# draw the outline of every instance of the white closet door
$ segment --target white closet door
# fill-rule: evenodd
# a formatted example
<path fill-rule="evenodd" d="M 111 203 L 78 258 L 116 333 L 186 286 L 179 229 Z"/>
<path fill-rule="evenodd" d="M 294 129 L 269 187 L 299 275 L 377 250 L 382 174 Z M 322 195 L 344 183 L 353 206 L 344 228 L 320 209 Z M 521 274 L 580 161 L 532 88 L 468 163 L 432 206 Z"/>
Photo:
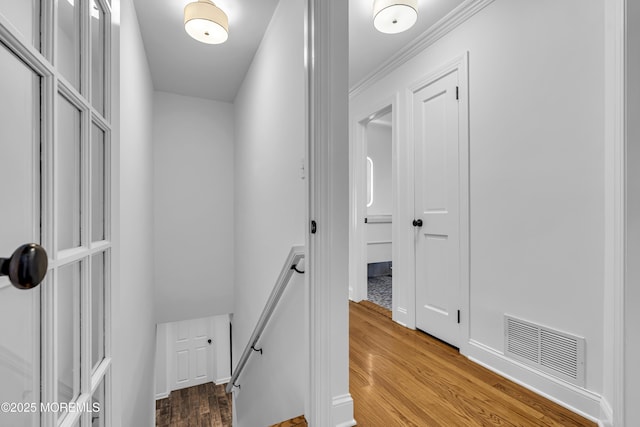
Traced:
<path fill-rule="evenodd" d="M 458 311 L 461 307 L 459 220 L 459 116 L 456 90 L 458 79 L 457 70 L 441 78 L 414 93 L 415 170 L 416 176 L 415 188 L 416 272 L 416 327 L 455 346 L 460 346 L 460 326 L 458 322 Z"/>

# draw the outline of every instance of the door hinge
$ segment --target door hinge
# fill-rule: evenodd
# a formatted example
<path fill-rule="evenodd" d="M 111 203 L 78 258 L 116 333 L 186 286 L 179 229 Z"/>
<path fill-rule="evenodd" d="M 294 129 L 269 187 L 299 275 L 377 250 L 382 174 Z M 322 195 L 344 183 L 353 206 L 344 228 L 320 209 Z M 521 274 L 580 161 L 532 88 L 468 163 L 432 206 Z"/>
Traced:
<path fill-rule="evenodd" d="M 460 87 L 456 86 L 456 100 L 459 100 L 459 88 Z"/>
<path fill-rule="evenodd" d="M 316 234 L 317 230 L 317 224 L 315 220 L 312 220 L 311 223 L 310 230 L 311 234 Z"/>
<path fill-rule="evenodd" d="M 460 310 L 457 310 L 457 323 L 460 324 L 461 320 L 461 314 Z"/>

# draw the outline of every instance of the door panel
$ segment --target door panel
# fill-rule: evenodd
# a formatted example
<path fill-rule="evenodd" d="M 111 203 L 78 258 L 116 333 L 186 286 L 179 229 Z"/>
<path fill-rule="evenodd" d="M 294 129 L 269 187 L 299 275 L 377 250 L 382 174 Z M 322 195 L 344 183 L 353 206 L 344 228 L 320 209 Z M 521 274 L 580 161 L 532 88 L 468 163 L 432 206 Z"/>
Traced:
<path fill-rule="evenodd" d="M 459 216 L 458 103 L 456 99 L 457 72 L 453 72 L 428 85 L 414 94 L 415 170 L 416 175 L 415 192 L 416 219 L 422 219 L 423 225 L 416 228 L 416 327 L 437 337 L 455 346 L 459 345 L 460 330 L 457 313 L 461 305 L 459 262 Z"/>
<path fill-rule="evenodd" d="M 76 90 L 80 91 L 80 5 L 80 1 L 59 0 L 56 2 L 58 15 L 57 36 L 57 47 L 55 64 L 62 74 Z"/>
<path fill-rule="evenodd" d="M 58 250 L 75 248 L 81 246 L 81 129 L 81 111 L 63 96 L 59 94 L 58 99 L 57 134 L 57 162 L 56 175 L 58 194 L 56 198 L 57 211 L 57 232 Z"/>
<path fill-rule="evenodd" d="M 91 358 L 91 364 L 93 371 L 104 358 L 105 351 L 105 289 L 106 253 L 102 252 L 91 257 L 92 268 L 91 269 L 91 322 L 92 328 L 91 341 L 92 345 Z"/>
<path fill-rule="evenodd" d="M 196 354 L 195 373 L 194 378 L 196 381 L 204 379 L 205 381 L 208 374 L 207 366 L 208 362 L 207 358 L 208 356 L 208 352 L 206 347 L 199 347 L 195 349 Z"/>
<path fill-rule="evenodd" d="M 212 346 L 207 342 L 211 334 L 211 318 L 200 318 L 176 322 L 173 326 L 175 338 L 173 342 L 174 377 L 171 388 L 175 390 L 184 388 L 213 381 Z"/>
<path fill-rule="evenodd" d="M 91 214 L 91 225 L 92 233 L 91 240 L 94 242 L 104 240 L 106 236 L 105 229 L 105 224 L 106 190 L 105 185 L 106 179 L 106 168 L 105 161 L 106 159 L 105 132 L 94 123 L 92 126 L 91 141 L 92 139 L 91 156 L 92 171 L 91 176 L 92 187 Z"/>
<path fill-rule="evenodd" d="M 3 223 L 12 225 L 0 227 L 0 256 L 9 256 L 19 245 L 32 241 L 40 242 L 39 229 L 36 229 L 39 223 L 39 191 L 40 133 L 39 129 L 40 117 L 39 101 L 40 93 L 40 78 L 29 68 L 3 46 L 0 43 L 0 68 L 4 77 L 0 80 L 0 91 L 2 98 L 0 105 L 0 182 L 5 183 L 2 190 L 4 202 L 0 205 L 0 212 Z M 9 282 L 6 278 L 0 278 L 0 286 Z"/>
<path fill-rule="evenodd" d="M 91 427 L 104 427 L 107 425 L 104 411 L 101 410 L 105 405 L 105 384 L 104 379 L 97 388 L 93 396 L 92 403 L 100 408 L 100 410 L 96 412 L 92 413 L 91 422 Z"/>
<path fill-rule="evenodd" d="M 104 12 L 100 4 L 95 0 L 91 0 L 91 44 L 92 48 L 91 69 L 91 98 L 92 104 L 103 116 L 104 114 L 105 65 L 104 57 L 105 43 L 105 25 Z"/>
<path fill-rule="evenodd" d="M 427 309 L 446 315 L 449 310 L 449 305 L 450 293 L 448 288 L 444 286 L 429 286 L 429 284 L 448 283 L 448 244 L 449 246 L 448 236 L 442 236 L 425 234 L 424 239 L 424 248 L 425 258 L 429 260 L 429 264 L 430 268 L 425 269 L 425 279 L 423 283 L 428 284 L 424 288 L 425 305 Z"/>
<path fill-rule="evenodd" d="M 81 263 L 77 262 L 60 268 L 55 289 L 57 320 L 56 318 L 58 342 L 57 346 L 58 390 L 55 402 L 70 402 L 76 399 L 80 391 L 80 296 L 82 269 Z"/>
<path fill-rule="evenodd" d="M 40 292 L 39 288 L 28 291 L 17 290 L 12 285 L 0 287 L 0 321 L 3 327 L 0 333 L 0 377 L 2 381 L 0 388 L 0 402 L 23 403 L 40 403 L 40 318 L 39 314 L 40 306 Z M 2 412 L 0 416 L 0 425 L 20 427 L 34 427 L 39 425 L 39 417 L 37 413 L 8 413 Z"/>
<path fill-rule="evenodd" d="M 0 180 L 3 184 L 3 201 L 0 205 L 0 217 L 2 221 L 0 228 L 0 257 L 9 257 L 17 247 L 27 242 L 40 242 L 39 174 L 40 154 L 40 78 L 5 47 L 0 43 L 0 66 L 3 76 L 0 80 L 0 92 L 3 98 L 0 104 Z M 0 402 L 21 403 L 40 402 L 40 289 L 18 290 L 11 285 L 7 277 L 0 277 L 0 358 Z M 0 425 L 22 427 L 39 425 L 38 413 L 19 413 L 0 413 Z M 5 2 L 0 4 L 0 11 L 6 11 Z"/>
<path fill-rule="evenodd" d="M 176 383 L 179 387 L 177 388 L 183 388 L 182 385 L 189 382 L 189 373 L 190 369 L 189 362 L 189 350 L 179 350 L 177 353 L 177 379 Z"/>
<path fill-rule="evenodd" d="M 32 44 L 38 51 L 40 47 L 40 0 L 0 0 L 0 13 L 14 25 L 23 39 Z"/>

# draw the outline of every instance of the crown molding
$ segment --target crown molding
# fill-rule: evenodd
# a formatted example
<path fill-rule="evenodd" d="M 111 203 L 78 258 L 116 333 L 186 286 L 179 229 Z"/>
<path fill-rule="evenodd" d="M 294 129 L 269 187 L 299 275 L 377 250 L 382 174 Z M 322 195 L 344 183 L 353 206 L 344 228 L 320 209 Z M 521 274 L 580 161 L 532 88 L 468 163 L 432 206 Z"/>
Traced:
<path fill-rule="evenodd" d="M 396 53 L 384 62 L 377 68 L 362 79 L 351 88 L 349 92 L 350 99 L 357 96 L 378 81 L 389 74 L 403 64 L 413 58 L 487 6 L 494 2 L 494 0 L 466 0 L 461 4 Z"/>

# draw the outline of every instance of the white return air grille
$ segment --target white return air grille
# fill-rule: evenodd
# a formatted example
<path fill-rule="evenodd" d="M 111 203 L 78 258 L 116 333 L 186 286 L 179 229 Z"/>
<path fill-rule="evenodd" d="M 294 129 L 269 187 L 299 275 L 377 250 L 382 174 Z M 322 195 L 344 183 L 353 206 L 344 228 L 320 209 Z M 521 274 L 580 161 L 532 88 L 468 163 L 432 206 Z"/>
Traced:
<path fill-rule="evenodd" d="M 505 355 L 511 357 L 531 366 L 584 388 L 585 352 L 585 342 L 584 338 L 551 329 L 507 315 L 505 315 Z"/>

